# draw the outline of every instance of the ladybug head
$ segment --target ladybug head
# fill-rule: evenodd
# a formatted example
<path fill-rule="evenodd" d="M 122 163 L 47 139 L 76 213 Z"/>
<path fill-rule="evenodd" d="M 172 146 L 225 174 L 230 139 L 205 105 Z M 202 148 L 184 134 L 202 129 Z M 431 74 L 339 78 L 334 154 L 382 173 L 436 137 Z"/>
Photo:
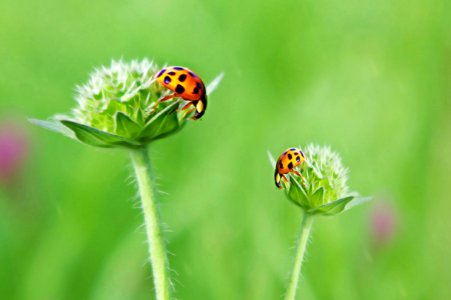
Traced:
<path fill-rule="evenodd" d="M 275 185 L 276 185 L 278 189 L 282 189 L 281 181 L 281 177 L 277 170 L 277 167 L 274 175 Z"/>
<path fill-rule="evenodd" d="M 205 96 L 199 100 L 195 102 L 195 113 L 193 117 L 194 120 L 200 119 L 205 113 L 207 105 L 207 101 Z"/>

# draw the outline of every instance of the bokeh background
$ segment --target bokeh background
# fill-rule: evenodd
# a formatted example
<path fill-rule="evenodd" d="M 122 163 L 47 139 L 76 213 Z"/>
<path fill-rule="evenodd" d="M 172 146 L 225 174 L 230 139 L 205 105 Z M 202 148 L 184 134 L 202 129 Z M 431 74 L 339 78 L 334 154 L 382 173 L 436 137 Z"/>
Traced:
<path fill-rule="evenodd" d="M 350 171 L 349 185 L 363 195 L 373 195 L 373 201 L 337 216 L 316 219 L 298 299 L 450 299 L 451 295 L 451 179 L 451 32 L 449 0 L 303 1 L 245 1 L 229 0 L 109 1 L 1 0 L 0 5 L 0 267 L 0 298 L 27 300 L 90 299 L 94 300 L 153 299 L 152 279 L 146 257 L 145 235 L 127 152 L 92 148 L 26 123 L 27 116 L 43 119 L 72 109 L 75 84 L 84 84 L 93 68 L 110 63 L 111 59 L 153 58 L 158 63 L 191 67 L 209 83 L 220 71 L 226 73 L 223 82 L 210 99 L 207 115 L 172 137 L 153 143 L 150 150 L 161 193 L 160 200 L 177 299 L 281 299 L 288 279 L 301 213 L 273 186 L 273 172 L 267 158 L 268 149 L 276 155 L 288 147 L 313 143 L 328 145 L 341 154 Z"/>

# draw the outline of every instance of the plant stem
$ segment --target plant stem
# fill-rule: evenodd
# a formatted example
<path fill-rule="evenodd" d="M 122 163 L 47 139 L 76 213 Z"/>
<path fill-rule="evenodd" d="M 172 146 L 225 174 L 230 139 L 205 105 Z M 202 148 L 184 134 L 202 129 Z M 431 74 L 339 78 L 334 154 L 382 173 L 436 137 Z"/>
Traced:
<path fill-rule="evenodd" d="M 144 215 L 145 225 L 148 241 L 150 260 L 153 276 L 156 295 L 157 300 L 170 300 L 170 283 L 168 273 L 168 265 L 165 247 L 161 232 L 157 208 L 155 202 L 155 194 L 154 183 L 147 147 L 134 150 L 130 150 L 131 157 L 140 193 L 142 208 Z"/>
<path fill-rule="evenodd" d="M 300 275 L 301 273 L 301 268 L 309 236 L 313 220 L 313 216 L 309 215 L 308 213 L 304 212 L 303 217 L 301 224 L 298 243 L 296 253 L 295 261 L 290 281 L 289 286 L 286 293 L 285 300 L 295 300 L 296 293 Z"/>

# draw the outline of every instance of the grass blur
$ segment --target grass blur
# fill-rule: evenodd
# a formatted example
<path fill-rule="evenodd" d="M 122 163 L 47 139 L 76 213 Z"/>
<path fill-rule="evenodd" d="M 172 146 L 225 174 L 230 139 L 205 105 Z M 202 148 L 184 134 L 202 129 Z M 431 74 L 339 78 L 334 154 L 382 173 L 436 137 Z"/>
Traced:
<path fill-rule="evenodd" d="M 418 1 L 284 1 L 156 1 L 105 1 L 5 0 L 0 3 L 0 120 L 17 122 L 28 138 L 26 160 L 19 173 L 0 182 L 0 299 L 90 300 L 151 299 L 153 293 L 142 221 L 126 151 L 94 149 L 26 123 L 25 117 L 45 118 L 72 109 L 75 84 L 84 83 L 93 69 L 114 59 L 151 58 L 161 64 L 184 65 L 199 73 L 207 83 L 223 70 L 226 77 L 211 98 L 205 118 L 189 125 L 179 133 L 151 145 L 151 157 L 159 180 L 162 217 L 168 229 L 166 233 L 177 299 L 281 299 L 291 268 L 294 241 L 300 222 L 300 212 L 275 188 L 266 150 L 277 154 L 289 147 L 310 143 L 327 144 L 342 155 L 344 163 L 350 168 L 350 187 L 364 195 L 374 195 L 375 201 L 335 217 L 316 219 L 303 273 L 299 299 L 448 299 L 451 294 L 451 210 L 449 176 L 451 169 L 451 46 L 450 5 L 446 0 Z M 390 238 L 378 242 L 377 221 L 372 220 L 380 206 L 388 207 Z"/>

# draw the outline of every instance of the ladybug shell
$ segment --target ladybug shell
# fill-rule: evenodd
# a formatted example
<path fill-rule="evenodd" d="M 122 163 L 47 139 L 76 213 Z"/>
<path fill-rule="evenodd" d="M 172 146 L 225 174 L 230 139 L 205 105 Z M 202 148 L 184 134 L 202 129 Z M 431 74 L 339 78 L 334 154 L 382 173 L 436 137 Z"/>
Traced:
<path fill-rule="evenodd" d="M 175 66 L 171 66 L 163 69 L 156 75 L 156 80 L 164 86 L 169 89 L 175 92 L 177 96 L 189 101 L 195 101 L 203 99 L 206 99 L 205 87 L 203 82 L 195 73 L 188 69 L 184 67 Z"/>
<path fill-rule="evenodd" d="M 303 152 L 300 150 L 296 148 L 290 148 L 288 149 L 282 153 L 277 162 L 276 171 L 277 173 L 282 174 L 286 174 L 292 171 L 294 167 L 298 166 L 299 165 L 304 162 L 305 158 Z"/>

